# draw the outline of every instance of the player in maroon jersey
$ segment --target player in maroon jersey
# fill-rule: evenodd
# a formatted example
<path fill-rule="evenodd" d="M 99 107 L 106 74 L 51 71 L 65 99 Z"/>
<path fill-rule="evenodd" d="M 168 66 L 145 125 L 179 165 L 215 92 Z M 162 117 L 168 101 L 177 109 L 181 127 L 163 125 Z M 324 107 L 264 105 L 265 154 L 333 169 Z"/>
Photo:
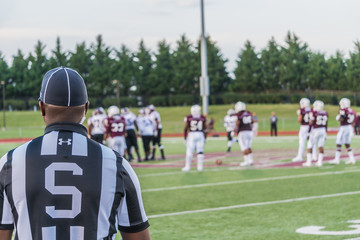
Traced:
<path fill-rule="evenodd" d="M 313 147 L 317 145 L 319 149 L 319 154 L 316 166 L 322 166 L 322 163 L 324 155 L 324 143 L 326 138 L 328 119 L 328 115 L 327 111 L 323 110 L 324 106 L 324 102 L 318 100 L 313 103 L 313 111 L 311 111 L 309 117 L 310 117 L 309 130 L 310 135 L 307 148 L 308 148 L 307 159 L 303 166 L 310 167 L 311 165 Z"/>
<path fill-rule="evenodd" d="M 332 164 L 339 164 L 340 162 L 341 148 L 343 144 L 347 148 L 349 159 L 344 163 L 349 164 L 355 164 L 355 160 L 354 155 L 352 149 L 350 145 L 352 136 L 353 136 L 353 125 L 356 113 L 350 108 L 351 103 L 349 99 L 345 98 L 342 98 L 339 103 L 340 106 L 339 113 L 336 118 L 336 120 L 340 122 L 340 127 L 339 131 L 337 135 L 336 142 L 337 149 L 336 150 L 335 157 L 336 158 L 329 162 Z"/>
<path fill-rule="evenodd" d="M 126 132 L 126 121 L 124 117 L 120 115 L 119 107 L 115 106 L 110 106 L 108 110 L 108 118 L 104 120 L 104 121 L 106 128 L 106 132 L 104 136 L 104 140 L 108 139 L 109 147 L 118 152 L 123 156 L 126 154 L 126 148 L 127 150 L 125 138 Z"/>
<path fill-rule="evenodd" d="M 253 133 L 252 129 L 253 119 L 252 114 L 251 112 L 246 110 L 246 106 L 245 103 L 239 101 L 235 105 L 235 110 L 237 118 L 236 127 L 236 131 L 238 134 L 238 141 L 242 152 L 244 156 L 244 161 L 239 165 L 242 166 L 249 166 L 253 165 L 252 151 L 251 146 L 253 137 Z"/>
<path fill-rule="evenodd" d="M 193 156 L 194 151 L 196 150 L 197 156 L 197 171 L 203 171 L 204 150 L 204 146 L 207 133 L 206 118 L 204 115 L 201 115 L 201 108 L 199 105 L 195 105 L 190 108 L 191 115 L 186 116 L 184 120 L 185 121 L 184 134 L 184 138 L 186 141 L 186 156 L 185 167 L 181 170 L 186 172 L 191 170 L 191 163 Z"/>
<path fill-rule="evenodd" d="M 298 120 L 300 124 L 299 135 L 298 133 L 299 139 L 299 143 L 298 152 L 296 157 L 291 160 L 294 162 L 298 162 L 303 160 L 303 153 L 305 149 L 305 144 L 308 137 L 309 131 L 309 124 L 310 118 L 309 120 L 309 115 L 311 111 L 310 106 L 310 100 L 307 98 L 302 98 L 299 103 L 301 108 L 297 110 Z"/>

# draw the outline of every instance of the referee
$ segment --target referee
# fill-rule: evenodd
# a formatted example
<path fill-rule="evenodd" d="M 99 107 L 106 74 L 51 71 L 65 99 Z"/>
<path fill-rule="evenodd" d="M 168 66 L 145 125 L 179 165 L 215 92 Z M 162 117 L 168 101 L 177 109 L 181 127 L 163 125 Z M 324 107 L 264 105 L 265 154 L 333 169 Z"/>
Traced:
<path fill-rule="evenodd" d="M 39 100 L 40 109 L 46 126 L 44 135 L 22 145 L 3 156 L 0 161 L 0 240 L 10 240 L 15 225 L 16 233 L 15 239 L 38 240 L 108 240 L 113 239 L 119 229 L 124 240 L 149 240 L 150 236 L 148 228 L 149 224 L 143 206 L 139 182 L 135 173 L 127 161 L 114 151 L 88 138 L 86 128 L 80 124 L 89 106 L 86 87 L 83 79 L 77 72 L 69 68 L 60 67 L 51 70 L 44 75 Z"/>

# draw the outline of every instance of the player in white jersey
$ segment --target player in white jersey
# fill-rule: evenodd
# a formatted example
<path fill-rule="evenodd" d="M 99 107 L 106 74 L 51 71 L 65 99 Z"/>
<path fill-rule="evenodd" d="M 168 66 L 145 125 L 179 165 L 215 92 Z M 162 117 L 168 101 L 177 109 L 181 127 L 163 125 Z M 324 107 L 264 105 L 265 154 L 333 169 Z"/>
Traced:
<path fill-rule="evenodd" d="M 103 143 L 104 134 L 106 130 L 103 122 L 107 117 L 103 110 L 103 108 L 96 108 L 98 109 L 94 110 L 93 114 L 88 120 L 88 134 L 90 137 L 92 139 L 100 143 Z"/>
<path fill-rule="evenodd" d="M 311 129 L 310 135 L 307 147 L 308 148 L 307 159 L 303 166 L 308 167 L 312 166 L 311 165 L 313 147 L 317 145 L 319 149 L 319 155 L 317 159 L 316 166 L 321 167 L 324 155 L 324 145 L 326 137 L 328 120 L 328 113 L 322 109 L 324 108 L 324 102 L 318 100 L 313 103 L 313 110 L 310 114 L 310 121 L 309 125 Z"/>
<path fill-rule="evenodd" d="M 227 152 L 231 152 L 231 148 L 234 142 L 236 142 L 235 134 L 235 130 L 237 118 L 233 109 L 229 109 L 226 116 L 224 118 L 224 127 L 226 128 L 227 134 L 228 143 L 227 144 Z"/>
<path fill-rule="evenodd" d="M 141 161 L 137 140 L 136 132 L 135 131 L 135 127 L 138 131 L 138 128 L 136 120 L 136 115 L 132 112 L 131 112 L 129 108 L 126 107 L 121 110 L 122 115 L 125 119 L 126 123 L 126 140 L 127 150 L 129 161 L 130 161 L 134 158 L 132 154 L 132 147 L 134 147 L 136 153 L 138 158 L 138 161 Z"/>
<path fill-rule="evenodd" d="M 164 160 L 165 160 L 164 149 L 163 145 L 161 143 L 162 126 L 161 122 L 161 118 L 159 112 L 155 110 L 155 106 L 152 104 L 145 109 L 146 113 L 149 117 L 154 123 L 155 127 L 154 134 L 154 136 L 152 140 L 152 153 L 151 160 L 155 160 L 155 155 L 157 146 L 157 144 L 159 148 L 161 153 L 161 159 Z"/>
<path fill-rule="evenodd" d="M 353 126 L 356 113 L 350 108 L 351 103 L 349 99 L 345 98 L 342 98 L 339 103 L 340 106 L 339 113 L 336 118 L 336 120 L 340 122 L 340 127 L 336 140 L 336 147 L 337 147 L 335 155 L 335 159 L 334 159 L 328 163 L 335 164 L 339 164 L 340 162 L 341 148 L 343 144 L 347 148 L 349 159 L 344 163 L 349 164 L 355 164 L 355 160 L 354 155 L 352 149 L 350 145 L 352 136 L 353 136 Z"/>
<path fill-rule="evenodd" d="M 181 170 L 186 172 L 191 170 L 191 163 L 193 156 L 195 150 L 197 154 L 197 171 L 203 171 L 204 150 L 204 146 L 207 132 L 206 117 L 201 114 L 201 107 L 198 105 L 193 105 L 190 110 L 191 114 L 185 117 L 184 138 L 186 141 L 186 154 L 185 167 Z"/>
<path fill-rule="evenodd" d="M 154 136 L 155 126 L 154 122 L 146 115 L 144 109 L 139 109 L 139 114 L 136 120 L 138 127 L 138 133 L 141 137 L 142 138 L 143 146 L 145 154 L 145 159 L 143 160 L 148 161 L 150 158 L 150 144 Z"/>

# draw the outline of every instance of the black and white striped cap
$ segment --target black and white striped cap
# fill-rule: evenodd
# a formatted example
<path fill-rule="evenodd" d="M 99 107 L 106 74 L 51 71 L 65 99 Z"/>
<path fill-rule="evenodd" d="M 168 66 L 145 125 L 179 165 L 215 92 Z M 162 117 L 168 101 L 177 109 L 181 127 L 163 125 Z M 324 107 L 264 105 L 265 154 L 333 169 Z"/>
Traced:
<path fill-rule="evenodd" d="M 78 72 L 70 68 L 64 67 L 59 67 L 51 70 L 46 73 L 42 81 L 42 85 L 40 93 L 39 100 L 45 103 L 58 106 L 79 106 L 85 104 L 88 100 L 87 91 L 85 83 L 83 79 Z"/>

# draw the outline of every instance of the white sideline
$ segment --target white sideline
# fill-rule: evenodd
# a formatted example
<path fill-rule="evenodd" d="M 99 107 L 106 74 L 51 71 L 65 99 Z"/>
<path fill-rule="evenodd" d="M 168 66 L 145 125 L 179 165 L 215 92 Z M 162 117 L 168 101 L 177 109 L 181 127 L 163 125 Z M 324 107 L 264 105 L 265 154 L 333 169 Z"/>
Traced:
<path fill-rule="evenodd" d="M 329 198 L 333 197 L 346 196 L 360 194 L 360 191 L 355 191 L 353 192 L 349 192 L 330 194 L 314 196 L 298 198 L 289 199 L 272 201 L 266 202 L 251 203 L 245 204 L 236 205 L 223 207 L 213 208 L 194 210 L 179 212 L 161 214 L 148 216 L 148 218 L 157 218 L 171 216 L 183 215 L 197 213 L 201 213 L 215 211 L 227 210 L 232 209 L 250 207 L 269 205 L 287 203 L 297 202 L 302 201 L 318 199 Z"/>
<path fill-rule="evenodd" d="M 325 176 L 330 175 L 352 173 L 356 172 L 360 172 L 360 169 L 354 169 L 352 170 L 336 171 L 317 173 L 307 174 L 293 175 L 274 177 L 255 179 L 240 180 L 234 181 L 219 182 L 213 183 L 200 184 L 192 185 L 177 186 L 160 188 L 144 189 L 143 188 L 142 192 L 153 192 L 166 191 L 173 190 L 186 189 L 195 188 L 208 187 L 225 185 L 246 183 L 257 182 L 271 181 L 278 180 L 290 179 L 303 178 L 310 177 Z"/>

